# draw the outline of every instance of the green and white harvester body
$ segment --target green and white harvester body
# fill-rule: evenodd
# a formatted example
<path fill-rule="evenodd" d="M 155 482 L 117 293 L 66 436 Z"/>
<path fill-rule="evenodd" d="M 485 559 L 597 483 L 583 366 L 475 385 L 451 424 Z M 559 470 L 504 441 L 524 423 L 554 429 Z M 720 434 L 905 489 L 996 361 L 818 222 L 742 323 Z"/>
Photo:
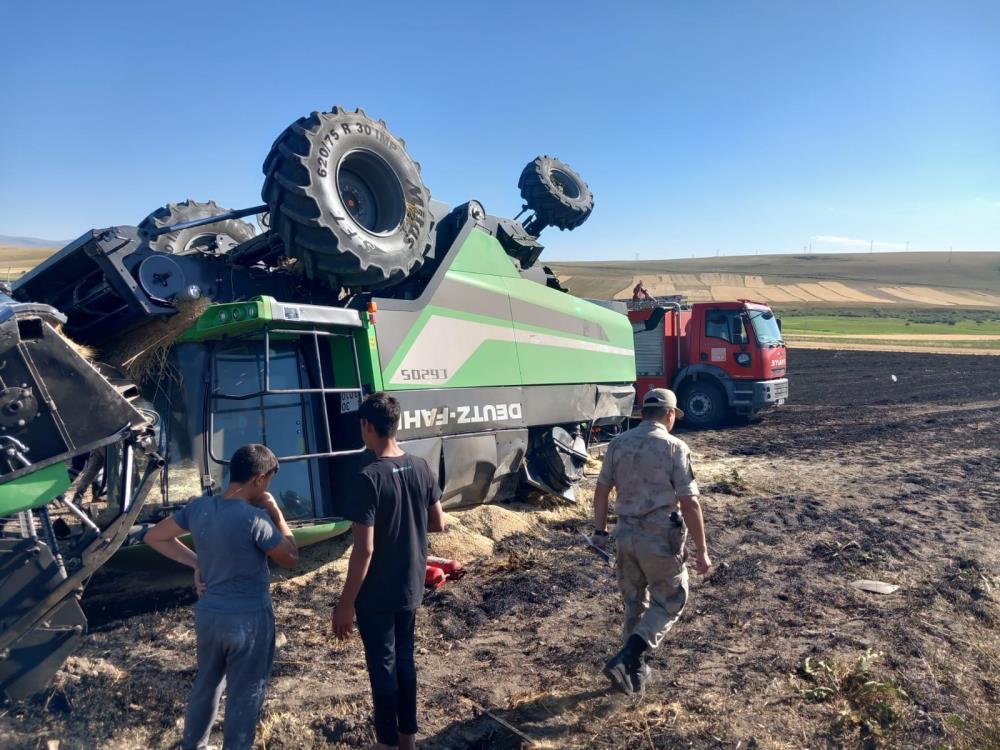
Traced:
<path fill-rule="evenodd" d="M 570 496 L 582 477 L 591 428 L 620 423 L 632 410 L 635 374 L 632 327 L 625 315 L 566 294 L 546 268 L 538 266 L 538 235 L 546 225 L 572 230 L 589 216 L 593 201 L 588 186 L 562 161 L 540 156 L 524 169 L 519 186 L 531 218 L 524 222 L 490 216 L 476 200 L 454 208 L 432 201 L 405 146 L 379 120 L 338 109 L 298 120 L 279 137 L 265 163 L 264 205 L 238 212 L 188 200 L 159 209 L 138 225 L 89 231 L 20 279 L 0 299 L 0 591 L 0 689 L 13 700 L 40 690 L 81 638 L 86 624 L 78 599 L 97 567 L 133 576 L 153 556 L 141 541 L 146 528 L 190 499 L 225 487 L 228 459 L 238 446 L 257 441 L 273 449 L 282 465 L 271 486 L 302 545 L 321 541 L 349 529 L 341 511 L 357 470 L 366 460 L 356 415 L 367 393 L 389 390 L 402 404 L 398 438 L 406 451 L 427 459 L 441 486 L 445 508 L 511 499 L 527 490 Z M 261 233 L 239 218 L 260 213 Z"/>

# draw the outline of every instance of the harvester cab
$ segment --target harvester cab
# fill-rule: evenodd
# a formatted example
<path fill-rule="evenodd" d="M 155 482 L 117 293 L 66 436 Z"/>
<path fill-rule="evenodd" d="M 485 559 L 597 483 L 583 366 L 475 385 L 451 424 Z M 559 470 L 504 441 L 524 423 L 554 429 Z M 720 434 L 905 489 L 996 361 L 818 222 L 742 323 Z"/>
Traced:
<path fill-rule="evenodd" d="M 571 496 L 583 475 L 590 426 L 620 423 L 632 410 L 635 372 L 631 325 L 624 316 L 564 293 L 551 271 L 538 265 L 543 228 L 575 229 L 588 219 L 594 200 L 585 182 L 564 162 L 540 156 L 525 166 L 518 182 L 527 219 L 494 217 L 476 200 L 452 208 L 433 200 L 402 140 L 360 110 L 335 109 L 301 118 L 279 135 L 264 163 L 263 205 L 235 211 L 191 200 L 165 205 L 136 225 L 88 231 L 13 284 L 11 305 L 43 305 L 60 323 L 62 335 L 47 323 L 18 322 L 0 349 L 0 376 L 23 352 L 40 350 L 28 335 L 42 326 L 43 340 L 76 341 L 75 368 L 89 375 L 74 381 L 73 403 L 96 403 L 104 393 L 108 408 L 65 410 L 62 394 L 17 377 L 0 414 L 30 411 L 33 403 L 74 419 L 89 436 L 25 453 L 31 462 L 0 470 L 4 543 L 0 566 L 19 564 L 22 547 L 58 556 L 47 527 L 61 522 L 82 545 L 92 522 L 106 540 L 101 556 L 86 552 L 84 574 L 100 563 L 129 576 L 154 556 L 142 542 L 143 530 L 193 497 L 216 491 L 227 482 L 227 461 L 236 447 L 252 441 L 269 445 L 282 465 L 271 486 L 301 546 L 348 530 L 340 506 L 365 455 L 356 417 L 363 396 L 381 390 L 392 392 L 402 404 L 398 436 L 405 451 L 424 457 L 435 473 L 447 508 L 506 499 L 528 490 Z M 43 683 L 73 645 L 69 642 L 17 667 L 31 678 L 3 684 L 11 697 Z M 47 490 L 35 492 L 28 504 L 9 502 L 20 478 L 46 472 Z M 10 619 L 5 604 L 3 644 L 16 638 L 44 606 Z M 55 374 L 55 360 L 38 358 L 30 372 L 44 380 Z M 73 490 L 66 493 L 70 469 L 80 472 Z M 242 219 L 254 215 L 264 230 L 260 232 Z M 66 571 L 78 594 L 83 580 Z M 11 650 L 2 664 L 16 670 Z"/>

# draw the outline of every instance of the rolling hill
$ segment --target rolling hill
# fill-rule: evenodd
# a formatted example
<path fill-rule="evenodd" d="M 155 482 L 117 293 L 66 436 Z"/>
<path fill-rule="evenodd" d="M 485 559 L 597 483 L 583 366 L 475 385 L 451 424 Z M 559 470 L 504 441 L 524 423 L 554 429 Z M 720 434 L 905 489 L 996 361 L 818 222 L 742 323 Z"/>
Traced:
<path fill-rule="evenodd" d="M 772 255 L 650 261 L 555 262 L 548 265 L 575 295 L 591 298 L 630 298 L 633 286 L 641 280 L 652 295 L 684 294 L 694 302 L 743 298 L 767 301 L 778 307 L 805 308 L 951 308 L 1000 309 L 1000 253 L 909 252 L 905 253 Z"/>
<path fill-rule="evenodd" d="M 838 308 L 880 308 L 884 309 L 933 308 L 1000 310 L 1000 253 L 911 252 L 907 253 L 770 255 L 648 261 L 555 262 L 548 265 L 573 294 L 591 299 L 629 298 L 640 280 L 652 295 L 683 294 L 693 301 L 730 300 L 744 298 L 769 302 L 777 308 L 828 310 Z M 54 252 L 57 246 L 16 246 L 0 243 L 0 279 L 15 279 Z"/>
<path fill-rule="evenodd" d="M 0 280 L 15 279 L 32 268 L 53 253 L 57 248 L 53 247 L 33 246 L 12 246 L 0 244 Z"/>
<path fill-rule="evenodd" d="M 66 245 L 69 241 L 50 240 L 32 237 L 4 235 L 0 234 L 0 247 L 44 248 L 58 248 Z"/>

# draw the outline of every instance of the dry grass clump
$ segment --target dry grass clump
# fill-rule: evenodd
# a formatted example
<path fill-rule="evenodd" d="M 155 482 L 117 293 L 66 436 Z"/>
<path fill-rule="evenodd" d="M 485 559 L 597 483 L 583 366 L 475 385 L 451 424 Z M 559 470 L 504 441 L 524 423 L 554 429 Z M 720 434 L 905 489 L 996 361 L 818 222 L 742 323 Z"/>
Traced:
<path fill-rule="evenodd" d="M 188 330 L 210 305 L 210 301 L 205 298 L 177 303 L 177 314 L 167 317 L 158 317 L 129 332 L 101 353 L 109 363 L 121 368 L 134 380 L 140 383 L 159 375 L 164 371 L 169 350 L 184 333 Z"/>
<path fill-rule="evenodd" d="M 727 474 L 722 475 L 706 487 L 706 491 L 712 493 L 740 496 L 744 495 L 750 490 L 746 479 L 736 467 L 732 467 Z"/>
<path fill-rule="evenodd" d="M 645 700 L 630 710 L 619 712 L 612 717 L 605 729 L 610 736 L 630 747 L 662 747 L 665 740 L 678 738 L 678 723 L 683 723 L 688 731 L 698 723 L 678 702 L 663 702 L 656 700 Z"/>
<path fill-rule="evenodd" d="M 511 706 L 512 710 L 531 711 L 539 706 L 550 715 L 558 717 L 567 731 L 556 736 L 537 737 L 538 727 L 524 727 L 534 742 L 521 744 L 526 749 L 584 748 L 591 750 L 599 748 L 606 750 L 686 747 L 690 745 L 690 739 L 710 731 L 710 721 L 685 709 L 679 702 L 658 700 L 649 696 L 639 699 L 602 699 L 597 710 L 602 718 L 597 722 L 593 721 L 594 706 L 579 705 L 579 696 L 572 694 L 539 693 L 522 696 L 514 700 Z"/>
<path fill-rule="evenodd" d="M 96 352 L 93 348 L 75 341 L 66 335 L 61 324 L 54 325 L 55 332 L 79 355 L 88 361 L 92 361 L 96 355 Z"/>
<path fill-rule="evenodd" d="M 976 715 L 966 719 L 956 715 L 949 716 L 945 721 L 945 726 L 948 732 L 953 738 L 953 744 L 947 745 L 948 750 L 982 750 L 986 748 L 1000 748 L 1000 719 L 995 712 L 991 714 Z"/>
<path fill-rule="evenodd" d="M 461 512 L 459 522 L 471 531 L 482 535 L 493 541 L 498 542 L 515 533 L 529 533 L 537 530 L 538 522 L 531 515 L 518 510 L 514 510 L 497 505 L 481 505 Z"/>
<path fill-rule="evenodd" d="M 793 688 L 802 701 L 831 704 L 837 711 L 833 728 L 838 734 L 855 735 L 865 748 L 876 748 L 882 746 L 901 722 L 911 705 L 910 697 L 894 678 L 877 674 L 874 667 L 883 654 L 869 650 L 856 659 L 853 664 L 846 665 L 833 659 L 819 659 L 808 657 L 801 664 L 798 677 L 793 679 Z"/>
<path fill-rule="evenodd" d="M 428 536 L 428 546 L 431 555 L 467 562 L 475 558 L 490 557 L 493 553 L 495 544 L 493 540 L 464 525 L 461 520 L 461 516 L 449 513 L 446 517 L 446 529 L 444 533 L 437 533 Z"/>

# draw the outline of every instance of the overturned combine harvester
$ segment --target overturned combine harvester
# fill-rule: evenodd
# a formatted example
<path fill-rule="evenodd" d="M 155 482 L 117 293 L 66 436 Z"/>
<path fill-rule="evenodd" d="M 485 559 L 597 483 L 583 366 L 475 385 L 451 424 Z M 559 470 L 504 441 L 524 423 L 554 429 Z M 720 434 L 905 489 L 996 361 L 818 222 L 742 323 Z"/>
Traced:
<path fill-rule="evenodd" d="M 116 561 L 141 553 L 143 529 L 194 496 L 215 491 L 226 483 L 227 459 L 240 444 L 263 441 L 278 455 L 282 467 L 271 487 L 301 543 L 320 541 L 346 529 L 340 506 L 363 456 L 356 412 L 365 393 L 391 390 L 403 405 L 399 437 L 407 451 L 425 457 L 437 474 L 446 508 L 510 498 L 527 486 L 568 495 L 582 477 L 588 427 L 618 422 L 631 412 L 635 374 L 631 325 L 625 316 L 566 294 L 539 260 L 538 234 L 548 225 L 570 230 L 585 222 L 594 204 L 588 186 L 562 161 L 540 156 L 526 166 L 518 182 L 529 220 L 496 218 L 474 200 L 451 209 L 430 199 L 417 164 L 381 121 L 336 108 L 298 120 L 280 135 L 264 163 L 263 205 L 235 212 L 191 200 L 159 209 L 138 225 L 89 231 L 16 282 L 9 298 L 0 299 L 0 475 L 0 515 L 5 517 L 0 555 L 4 573 L 0 591 L 0 685 L 8 697 L 23 697 L 44 685 L 79 638 L 86 624 L 77 600 L 88 577 L 116 551 Z M 256 214 L 266 230 L 259 234 L 241 218 Z"/>

